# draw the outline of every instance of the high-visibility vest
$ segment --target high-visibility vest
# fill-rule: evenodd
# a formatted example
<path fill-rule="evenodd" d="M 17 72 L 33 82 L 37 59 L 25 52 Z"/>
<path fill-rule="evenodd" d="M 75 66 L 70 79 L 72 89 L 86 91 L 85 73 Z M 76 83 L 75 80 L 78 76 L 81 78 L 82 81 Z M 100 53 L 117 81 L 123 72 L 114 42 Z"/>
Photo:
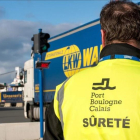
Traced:
<path fill-rule="evenodd" d="M 123 59 L 113 59 L 101 62 L 95 67 L 88 68 L 76 74 L 62 84 L 57 86 L 55 95 L 54 100 L 54 108 L 56 116 L 60 119 L 63 130 L 65 140 L 140 140 L 140 62 L 131 60 Z"/>

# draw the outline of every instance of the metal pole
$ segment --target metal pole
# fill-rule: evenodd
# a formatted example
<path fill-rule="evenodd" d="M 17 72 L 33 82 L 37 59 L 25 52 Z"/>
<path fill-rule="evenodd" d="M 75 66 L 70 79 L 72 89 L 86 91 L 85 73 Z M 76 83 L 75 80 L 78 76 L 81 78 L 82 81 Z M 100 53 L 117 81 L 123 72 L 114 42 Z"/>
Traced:
<path fill-rule="evenodd" d="M 43 132 L 44 134 L 43 127 L 44 129 L 43 122 L 43 98 L 42 85 L 42 71 L 43 70 L 39 69 L 39 82 L 40 88 L 39 86 L 40 92 L 40 96 L 39 94 L 40 98 L 40 140 L 43 140 Z M 37 30 L 40 32 L 38 33 L 42 33 L 42 29 Z"/>
<path fill-rule="evenodd" d="M 43 128 L 43 98 L 42 85 L 42 71 L 43 70 L 39 69 L 39 82 L 40 88 L 39 86 L 40 91 L 39 89 L 40 93 L 39 92 L 40 101 L 40 140 L 43 140 L 43 131 L 44 133 Z"/>

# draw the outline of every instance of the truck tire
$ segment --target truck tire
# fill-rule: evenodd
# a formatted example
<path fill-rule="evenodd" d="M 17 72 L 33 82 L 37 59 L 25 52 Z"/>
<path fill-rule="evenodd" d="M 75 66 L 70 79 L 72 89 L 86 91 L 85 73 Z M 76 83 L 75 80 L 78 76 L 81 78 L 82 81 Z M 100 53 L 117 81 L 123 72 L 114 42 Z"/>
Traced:
<path fill-rule="evenodd" d="M 30 120 L 30 122 L 33 122 L 33 105 L 30 105 L 30 109 L 28 111 L 28 117 Z"/>
<path fill-rule="evenodd" d="M 16 103 L 11 103 L 12 108 L 13 107 L 16 107 Z"/>

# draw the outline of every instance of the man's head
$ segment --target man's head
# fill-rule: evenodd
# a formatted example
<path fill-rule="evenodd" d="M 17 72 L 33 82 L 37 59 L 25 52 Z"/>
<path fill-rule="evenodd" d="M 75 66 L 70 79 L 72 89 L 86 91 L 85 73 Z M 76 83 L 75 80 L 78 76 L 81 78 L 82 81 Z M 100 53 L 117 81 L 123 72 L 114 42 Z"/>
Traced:
<path fill-rule="evenodd" d="M 135 4 L 131 2 L 115 1 L 116 2 L 111 2 L 103 7 L 103 8 L 100 14 L 101 32 L 102 36 L 102 40 L 103 46 L 113 43 L 123 43 L 121 42 L 127 43 L 140 48 L 140 8 Z"/>

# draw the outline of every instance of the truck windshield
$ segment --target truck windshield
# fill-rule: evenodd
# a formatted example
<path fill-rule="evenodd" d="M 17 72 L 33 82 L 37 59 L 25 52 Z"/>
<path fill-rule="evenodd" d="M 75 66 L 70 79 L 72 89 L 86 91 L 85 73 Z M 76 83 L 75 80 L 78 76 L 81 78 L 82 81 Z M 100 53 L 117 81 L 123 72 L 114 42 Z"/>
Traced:
<path fill-rule="evenodd" d="M 24 83 L 27 83 L 27 71 L 24 71 Z"/>

